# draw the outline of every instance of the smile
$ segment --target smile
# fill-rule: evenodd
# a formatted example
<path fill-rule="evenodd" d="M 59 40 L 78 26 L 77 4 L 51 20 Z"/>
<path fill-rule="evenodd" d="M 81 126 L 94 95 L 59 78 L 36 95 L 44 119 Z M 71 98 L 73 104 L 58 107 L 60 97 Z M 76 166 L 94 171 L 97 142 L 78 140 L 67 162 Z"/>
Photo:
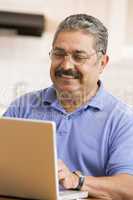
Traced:
<path fill-rule="evenodd" d="M 73 76 L 69 75 L 61 75 L 61 78 L 71 79 L 75 79 Z"/>

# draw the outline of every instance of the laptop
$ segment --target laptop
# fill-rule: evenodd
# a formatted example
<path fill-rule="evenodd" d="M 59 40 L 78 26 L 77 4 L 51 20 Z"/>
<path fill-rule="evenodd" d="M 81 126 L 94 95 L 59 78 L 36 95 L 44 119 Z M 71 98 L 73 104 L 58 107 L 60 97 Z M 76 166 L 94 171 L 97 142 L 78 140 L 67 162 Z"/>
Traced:
<path fill-rule="evenodd" d="M 59 193 L 58 174 L 57 158 L 56 147 L 56 127 L 54 122 L 48 121 L 32 120 L 12 118 L 1 118 L 0 121 L 0 195 L 8 197 L 16 197 L 30 199 L 58 200 L 80 199 L 88 196 L 88 192 L 70 190 L 60 191 Z"/>

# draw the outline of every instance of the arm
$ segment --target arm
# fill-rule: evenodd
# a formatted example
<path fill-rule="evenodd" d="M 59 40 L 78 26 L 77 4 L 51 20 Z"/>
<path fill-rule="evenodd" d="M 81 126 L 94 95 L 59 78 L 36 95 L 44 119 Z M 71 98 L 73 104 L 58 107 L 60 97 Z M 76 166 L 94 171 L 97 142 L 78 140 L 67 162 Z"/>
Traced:
<path fill-rule="evenodd" d="M 85 190 L 89 192 L 89 197 L 93 197 L 94 199 L 109 200 L 132 200 L 133 198 L 133 188 L 132 190 L 133 182 L 133 176 L 126 174 L 119 174 L 119 175 L 103 177 L 99 177 L 87 176 L 86 175 L 84 183 L 81 189 L 81 190 Z M 70 171 L 63 161 L 59 161 L 58 166 L 59 164 L 59 172 L 58 170 L 59 182 L 67 189 L 75 189 L 78 184 L 78 177 Z"/>
<path fill-rule="evenodd" d="M 88 190 L 90 195 L 90 196 L 99 198 L 103 199 L 116 200 L 132 200 L 133 198 L 133 192 L 132 188 L 133 184 L 133 176 L 126 174 L 119 174 L 119 175 L 104 177 L 93 177 L 89 176 L 85 178 L 85 181 L 81 190 Z"/>

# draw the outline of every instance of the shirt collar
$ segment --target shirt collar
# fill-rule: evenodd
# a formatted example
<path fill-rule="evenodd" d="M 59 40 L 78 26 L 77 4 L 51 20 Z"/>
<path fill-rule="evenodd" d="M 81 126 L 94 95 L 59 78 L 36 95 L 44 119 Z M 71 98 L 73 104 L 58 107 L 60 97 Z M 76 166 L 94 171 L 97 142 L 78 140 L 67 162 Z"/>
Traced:
<path fill-rule="evenodd" d="M 105 95 L 105 91 L 102 83 L 99 79 L 99 88 L 95 96 L 93 97 L 92 98 L 87 104 L 83 106 L 84 109 L 88 109 L 86 108 L 91 107 L 95 109 L 102 110 L 104 106 L 104 103 L 106 99 Z M 45 90 L 43 90 L 43 99 L 44 103 L 48 103 L 51 104 L 55 101 L 57 101 L 56 91 L 53 85 Z"/>
<path fill-rule="evenodd" d="M 84 109 L 87 109 L 88 107 L 92 107 L 99 110 L 103 110 L 104 107 L 104 103 L 106 99 L 105 100 L 106 96 L 105 98 L 106 94 L 105 96 L 106 93 L 103 86 L 102 82 L 99 80 L 98 83 L 99 84 L 99 88 L 95 96 L 91 98 L 91 99 L 84 107 Z"/>
<path fill-rule="evenodd" d="M 57 101 L 56 92 L 56 91 L 53 85 L 51 87 L 47 87 L 49 88 L 43 90 L 43 96 L 42 94 L 44 103 L 49 103 L 49 104 L 53 103 L 56 99 Z"/>

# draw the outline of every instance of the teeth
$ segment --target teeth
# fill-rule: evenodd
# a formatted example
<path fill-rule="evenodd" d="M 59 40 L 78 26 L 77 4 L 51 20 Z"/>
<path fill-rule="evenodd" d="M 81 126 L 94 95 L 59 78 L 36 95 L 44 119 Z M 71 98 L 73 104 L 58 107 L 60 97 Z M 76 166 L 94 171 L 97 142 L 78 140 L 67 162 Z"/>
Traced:
<path fill-rule="evenodd" d="M 73 76 L 67 75 L 62 75 L 62 77 L 67 78 L 73 78 Z"/>

